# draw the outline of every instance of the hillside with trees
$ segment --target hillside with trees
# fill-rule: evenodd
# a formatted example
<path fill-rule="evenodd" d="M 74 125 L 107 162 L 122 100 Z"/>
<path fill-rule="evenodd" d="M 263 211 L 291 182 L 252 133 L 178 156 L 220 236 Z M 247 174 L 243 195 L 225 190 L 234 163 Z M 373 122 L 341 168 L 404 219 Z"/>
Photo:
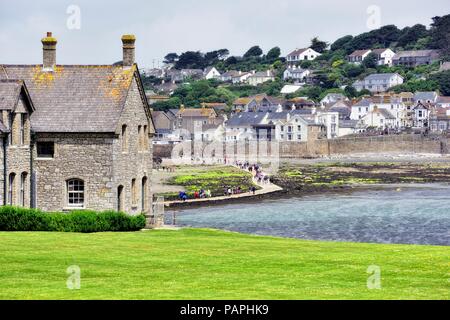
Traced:
<path fill-rule="evenodd" d="M 286 97 L 306 96 L 317 101 L 330 92 L 340 92 L 351 98 L 371 93 L 365 90 L 358 92 L 351 86 L 355 81 L 373 73 L 398 73 L 404 77 L 404 84 L 391 88 L 393 92 L 410 91 L 429 91 L 438 90 L 445 95 L 450 95 L 450 71 L 439 72 L 439 62 L 414 68 L 399 66 L 378 66 L 374 54 L 369 54 L 360 65 L 350 64 L 347 60 L 347 56 L 355 50 L 365 49 L 390 48 L 396 52 L 404 50 L 440 49 L 442 61 L 450 61 L 450 15 L 439 17 L 433 17 L 429 27 L 419 24 L 401 29 L 394 25 L 389 25 L 357 35 L 346 35 L 330 43 L 313 36 L 309 47 L 322 54 L 313 61 L 308 60 L 300 62 L 297 67 L 313 70 L 317 81 L 314 85 L 309 85 Z M 270 69 L 275 71 L 276 76 L 275 81 L 253 86 L 242 84 L 234 85 L 213 80 L 188 81 L 176 89 L 169 101 L 162 102 L 155 104 L 153 108 L 162 109 L 177 107 L 181 104 L 194 107 L 199 106 L 201 102 L 224 102 L 230 105 L 234 99 L 259 93 L 265 93 L 275 96 L 280 96 L 280 90 L 287 82 L 282 80 L 283 71 L 286 67 L 286 60 L 281 55 L 281 49 L 277 46 L 265 52 L 257 45 L 253 45 L 240 56 L 232 56 L 226 48 L 204 53 L 197 51 L 187 51 L 180 54 L 170 53 L 165 56 L 164 62 L 172 65 L 177 69 L 202 69 L 212 66 L 223 72 L 230 70 L 251 71 L 264 71 Z M 162 80 L 143 78 L 148 89 Z"/>

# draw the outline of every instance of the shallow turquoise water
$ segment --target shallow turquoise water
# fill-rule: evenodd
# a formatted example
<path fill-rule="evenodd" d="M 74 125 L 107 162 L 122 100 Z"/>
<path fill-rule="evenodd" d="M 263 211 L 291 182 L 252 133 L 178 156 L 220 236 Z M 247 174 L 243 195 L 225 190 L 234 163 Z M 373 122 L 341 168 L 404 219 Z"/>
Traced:
<path fill-rule="evenodd" d="M 450 245 L 450 187 L 442 185 L 429 185 L 417 187 L 403 187 L 399 190 L 391 189 L 358 191 L 351 194 L 338 194 L 316 195 L 296 198 L 262 201 L 255 203 L 214 206 L 177 211 L 177 224 L 183 226 L 208 227 L 253 234 L 322 240 L 366 242 Z"/>

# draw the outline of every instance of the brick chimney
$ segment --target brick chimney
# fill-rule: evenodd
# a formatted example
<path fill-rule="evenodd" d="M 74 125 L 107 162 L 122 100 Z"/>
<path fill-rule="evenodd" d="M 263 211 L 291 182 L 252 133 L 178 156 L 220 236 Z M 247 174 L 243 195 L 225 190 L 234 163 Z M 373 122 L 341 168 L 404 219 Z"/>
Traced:
<path fill-rule="evenodd" d="M 130 67 L 134 64 L 135 60 L 135 42 L 136 38 L 134 35 L 128 34 L 127 35 L 123 35 L 121 39 L 122 40 L 123 48 L 123 67 Z"/>
<path fill-rule="evenodd" d="M 56 64 L 56 49 L 57 39 L 52 36 L 52 32 L 47 32 L 47 36 L 43 38 L 42 39 L 41 41 L 43 45 L 43 70 L 46 71 L 53 71 Z"/>

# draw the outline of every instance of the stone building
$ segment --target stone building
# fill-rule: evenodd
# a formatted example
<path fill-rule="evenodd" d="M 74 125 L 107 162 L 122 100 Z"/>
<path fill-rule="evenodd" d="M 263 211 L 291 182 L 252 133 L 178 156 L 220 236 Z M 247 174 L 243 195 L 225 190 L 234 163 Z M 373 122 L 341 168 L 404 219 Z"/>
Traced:
<path fill-rule="evenodd" d="M 112 65 L 56 65 L 56 39 L 49 32 L 43 40 L 43 65 L 0 65 L 0 135 L 2 139 L 0 184 L 1 190 L 1 203 L 33 207 L 48 211 L 63 211 L 77 209 L 118 210 L 133 214 L 144 212 L 150 216 L 152 200 L 150 181 L 152 166 L 152 137 L 154 133 L 154 126 L 137 65 L 134 61 L 135 49 L 135 36 L 123 35 L 123 61 Z"/>

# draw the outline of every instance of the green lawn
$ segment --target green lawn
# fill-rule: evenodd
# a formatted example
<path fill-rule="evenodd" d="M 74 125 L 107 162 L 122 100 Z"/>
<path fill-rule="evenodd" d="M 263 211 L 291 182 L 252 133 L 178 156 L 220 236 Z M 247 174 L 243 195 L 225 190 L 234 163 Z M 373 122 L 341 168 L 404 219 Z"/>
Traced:
<path fill-rule="evenodd" d="M 439 246 L 388 245 L 308 241 L 244 235 L 235 233 L 201 229 L 183 229 L 178 231 L 161 230 L 130 233 L 99 233 L 91 234 L 28 232 L 0 232 L 0 299 L 450 299 L 450 248 Z M 67 275 L 66 268 L 77 264 L 81 269 L 81 290 L 70 290 L 66 288 Z M 368 265 L 378 265 L 381 269 L 381 289 L 366 289 Z"/>

